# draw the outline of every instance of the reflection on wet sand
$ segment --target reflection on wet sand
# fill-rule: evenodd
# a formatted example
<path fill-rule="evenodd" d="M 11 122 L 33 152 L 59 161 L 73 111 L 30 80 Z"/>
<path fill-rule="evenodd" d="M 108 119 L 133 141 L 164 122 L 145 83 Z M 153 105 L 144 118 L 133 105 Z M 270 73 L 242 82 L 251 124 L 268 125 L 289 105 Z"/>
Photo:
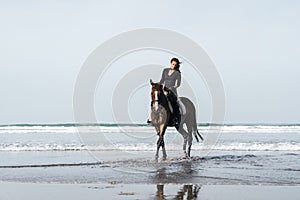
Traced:
<path fill-rule="evenodd" d="M 185 184 L 181 186 L 177 193 L 173 194 L 171 198 L 170 199 L 170 194 L 167 190 L 164 184 L 171 183 L 185 183 L 183 182 L 189 183 L 193 182 L 193 178 L 198 172 L 194 169 L 193 164 L 193 162 L 192 162 L 186 161 L 188 162 L 182 162 L 173 164 L 159 168 L 155 173 L 156 174 L 152 177 L 154 182 L 158 183 L 157 186 L 157 191 L 155 197 L 156 200 L 175 199 L 175 200 L 186 199 L 190 200 L 195 199 L 197 199 L 199 191 L 200 191 L 201 187 L 201 185 L 195 184 Z M 164 195 L 167 194 L 169 195 Z"/>
<path fill-rule="evenodd" d="M 190 183 L 195 182 L 194 178 L 197 177 L 198 172 L 194 167 L 192 162 L 186 161 L 188 162 L 174 163 L 170 164 L 170 165 L 159 168 L 155 171 L 152 177 L 152 182 L 157 183 L 162 183 L 160 184 L 167 183 Z"/>
<path fill-rule="evenodd" d="M 177 200 L 181 200 L 183 199 L 192 200 L 197 199 L 199 191 L 200 191 L 201 188 L 202 187 L 196 184 L 197 185 L 186 184 L 188 185 L 183 185 L 177 193 L 175 197 L 171 199 Z M 157 187 L 156 198 L 154 199 L 159 200 L 165 200 L 166 198 L 166 196 L 164 194 L 164 185 L 158 184 Z"/>
<path fill-rule="evenodd" d="M 159 200 L 164 200 L 165 199 L 164 190 L 164 185 L 159 185 L 158 183 L 157 187 L 156 198 L 154 199 Z"/>

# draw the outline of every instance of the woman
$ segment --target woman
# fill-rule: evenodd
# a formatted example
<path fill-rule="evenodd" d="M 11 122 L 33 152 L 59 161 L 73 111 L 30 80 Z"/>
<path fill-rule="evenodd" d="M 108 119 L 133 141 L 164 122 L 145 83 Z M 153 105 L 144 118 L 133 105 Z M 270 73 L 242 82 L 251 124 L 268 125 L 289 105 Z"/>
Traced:
<path fill-rule="evenodd" d="M 180 123 L 180 118 L 179 107 L 177 103 L 177 88 L 180 86 L 181 82 L 181 73 L 179 69 L 180 67 L 181 62 L 176 58 L 172 58 L 170 62 L 170 67 L 168 68 L 163 69 L 163 70 L 160 82 L 162 84 L 164 84 L 164 90 L 167 91 L 167 95 L 168 99 L 171 103 L 173 110 L 174 117 L 173 120 L 172 120 L 175 125 Z"/>

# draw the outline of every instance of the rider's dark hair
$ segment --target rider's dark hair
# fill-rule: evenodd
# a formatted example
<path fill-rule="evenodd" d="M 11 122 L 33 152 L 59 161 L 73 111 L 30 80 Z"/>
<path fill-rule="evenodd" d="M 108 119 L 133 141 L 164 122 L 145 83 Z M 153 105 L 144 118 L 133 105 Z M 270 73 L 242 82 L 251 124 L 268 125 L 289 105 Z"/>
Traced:
<path fill-rule="evenodd" d="M 176 62 L 175 71 L 176 69 L 179 73 L 180 71 L 180 67 L 181 61 L 180 63 L 179 59 L 174 57 L 174 58 L 171 59 L 170 63 L 174 62 L 172 61 Z"/>

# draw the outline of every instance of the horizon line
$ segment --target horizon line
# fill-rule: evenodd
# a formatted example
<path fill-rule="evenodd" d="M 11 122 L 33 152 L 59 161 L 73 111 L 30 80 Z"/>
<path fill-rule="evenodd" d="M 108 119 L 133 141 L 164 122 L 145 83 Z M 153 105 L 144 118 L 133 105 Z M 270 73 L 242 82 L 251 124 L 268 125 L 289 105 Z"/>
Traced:
<path fill-rule="evenodd" d="M 99 123 L 89 122 L 85 123 L 67 122 L 58 122 L 56 123 L 18 123 L 0 124 L 0 127 L 9 126 L 64 126 L 62 125 L 69 126 L 152 126 L 145 123 L 113 123 L 109 122 L 105 123 Z M 245 122 L 229 123 L 225 123 L 221 124 L 221 123 L 201 122 L 202 123 L 197 123 L 197 126 L 235 126 L 239 125 L 244 126 L 260 126 L 258 125 L 267 126 L 300 126 L 300 123 L 280 123 L 276 122 L 272 123 L 273 122 L 267 123 L 261 123 Z"/>

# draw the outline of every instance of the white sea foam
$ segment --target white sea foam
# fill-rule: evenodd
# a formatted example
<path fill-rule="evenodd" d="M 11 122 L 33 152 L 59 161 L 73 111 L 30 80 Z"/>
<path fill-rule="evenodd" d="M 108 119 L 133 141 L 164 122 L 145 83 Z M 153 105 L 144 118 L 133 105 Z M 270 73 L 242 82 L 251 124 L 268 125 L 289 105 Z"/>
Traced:
<path fill-rule="evenodd" d="M 80 127 L 70 126 L 0 126 L 0 151 L 78 151 L 87 149 L 93 151 L 117 150 L 132 151 L 152 151 L 156 149 L 156 134 L 153 127 L 149 126 L 94 126 L 89 125 Z M 221 137 L 216 145 L 206 145 L 206 143 L 194 143 L 193 150 L 201 150 L 212 149 L 220 151 L 300 151 L 300 126 L 269 126 L 263 126 L 259 125 L 255 126 L 237 126 L 198 126 L 198 131 L 207 139 L 210 133 L 216 133 L 222 127 Z M 182 149 L 182 138 L 174 128 L 168 128 L 166 135 L 166 144 L 168 150 L 178 150 Z M 104 141 L 99 140 L 100 136 L 104 136 Z"/>
<path fill-rule="evenodd" d="M 83 150 L 98 151 L 122 150 L 125 151 L 152 151 L 156 150 L 156 144 L 137 143 L 139 144 L 110 144 L 98 146 L 88 146 L 81 144 L 63 144 L 65 145 L 57 144 L 21 144 L 18 143 L 6 145 L 0 144 L 0 151 L 79 151 Z M 264 144 L 254 143 L 232 143 L 230 144 L 204 145 L 198 144 L 193 145 L 193 150 L 207 150 L 230 151 L 300 151 L 300 143 L 291 144 L 291 143 Z M 170 150 L 176 151 L 182 149 L 182 145 L 176 144 L 168 144 L 166 148 Z"/>
<path fill-rule="evenodd" d="M 15 133 L 79 133 L 77 132 L 84 133 L 110 133 L 131 132 L 153 132 L 154 128 L 150 126 L 77 126 L 79 127 L 73 126 L 0 126 L 0 134 Z M 300 133 L 300 126 L 296 125 L 295 126 L 289 125 L 284 126 L 284 125 L 279 126 L 275 125 L 270 125 L 266 126 L 262 125 L 246 125 L 242 126 L 238 125 L 233 126 L 225 125 L 223 126 L 198 126 L 198 130 L 201 132 L 217 132 L 221 131 L 223 133 Z M 168 131 L 175 131 L 175 128 L 168 128 Z"/>

